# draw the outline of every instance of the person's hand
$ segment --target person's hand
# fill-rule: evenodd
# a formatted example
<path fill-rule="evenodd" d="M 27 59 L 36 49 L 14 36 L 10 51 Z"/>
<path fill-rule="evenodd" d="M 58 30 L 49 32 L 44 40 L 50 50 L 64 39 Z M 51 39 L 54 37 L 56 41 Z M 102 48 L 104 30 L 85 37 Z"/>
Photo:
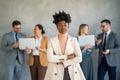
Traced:
<path fill-rule="evenodd" d="M 90 49 L 94 46 L 88 44 L 88 45 L 85 46 L 86 49 Z"/>
<path fill-rule="evenodd" d="M 40 48 L 41 47 L 36 47 L 37 50 L 44 52 L 46 52 L 46 49 Z"/>
<path fill-rule="evenodd" d="M 76 57 L 76 55 L 74 54 L 69 54 L 71 55 L 67 55 L 67 59 L 72 59 Z"/>
<path fill-rule="evenodd" d="M 63 64 L 63 62 L 59 62 L 56 64 Z"/>
<path fill-rule="evenodd" d="M 103 54 L 107 55 L 110 54 L 110 50 L 108 49 L 104 51 L 103 50 Z"/>
<path fill-rule="evenodd" d="M 25 50 L 28 54 L 29 53 L 31 52 L 31 49 L 28 47 L 26 47 Z"/>
<path fill-rule="evenodd" d="M 40 47 L 36 47 L 36 49 L 40 51 Z"/>
<path fill-rule="evenodd" d="M 16 42 L 13 44 L 13 48 L 18 48 L 19 47 L 19 43 L 17 42 Z"/>
<path fill-rule="evenodd" d="M 81 50 L 84 51 L 88 49 L 90 49 L 94 46 L 92 46 L 88 44 L 89 45 L 87 45 Z"/>
<path fill-rule="evenodd" d="M 98 45 L 103 41 L 101 39 L 95 39 L 96 44 Z"/>

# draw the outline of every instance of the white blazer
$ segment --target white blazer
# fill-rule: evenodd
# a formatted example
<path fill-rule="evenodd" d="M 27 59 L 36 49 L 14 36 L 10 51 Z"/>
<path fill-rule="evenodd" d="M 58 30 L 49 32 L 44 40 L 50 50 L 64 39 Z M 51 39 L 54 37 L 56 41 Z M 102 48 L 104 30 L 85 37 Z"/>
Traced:
<path fill-rule="evenodd" d="M 82 61 L 82 57 L 81 53 L 82 54 L 77 40 L 76 38 L 69 36 L 68 37 L 68 38 L 65 51 L 65 55 L 62 55 L 62 54 L 58 38 L 58 36 L 55 37 L 50 39 L 48 43 L 48 47 L 47 51 L 48 63 L 49 61 L 47 71 L 45 77 L 45 79 L 43 80 L 63 80 L 64 72 L 64 68 L 68 66 L 69 73 L 71 80 L 85 80 L 85 78 L 82 71 L 79 63 Z M 73 54 L 74 52 L 76 56 L 74 59 L 67 60 L 67 55 Z M 60 62 L 61 62 L 62 60 L 63 64 L 56 64 Z"/>

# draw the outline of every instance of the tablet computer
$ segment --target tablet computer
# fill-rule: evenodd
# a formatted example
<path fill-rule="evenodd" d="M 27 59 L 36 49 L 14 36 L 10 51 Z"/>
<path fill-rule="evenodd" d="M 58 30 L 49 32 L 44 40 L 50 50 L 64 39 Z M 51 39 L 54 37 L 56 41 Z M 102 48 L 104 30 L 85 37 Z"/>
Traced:
<path fill-rule="evenodd" d="M 31 49 L 35 49 L 35 39 L 33 38 L 19 38 L 19 48 L 23 50 L 27 47 Z"/>
<path fill-rule="evenodd" d="M 88 45 L 95 46 L 95 36 L 93 35 L 88 35 L 86 36 L 78 36 L 78 41 L 80 46 L 84 46 L 90 44 Z"/>

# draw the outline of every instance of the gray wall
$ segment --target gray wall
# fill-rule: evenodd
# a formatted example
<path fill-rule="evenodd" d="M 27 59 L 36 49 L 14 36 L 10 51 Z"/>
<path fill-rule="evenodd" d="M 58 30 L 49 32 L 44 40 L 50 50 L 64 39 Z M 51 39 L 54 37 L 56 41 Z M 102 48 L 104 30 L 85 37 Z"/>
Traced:
<path fill-rule="evenodd" d="M 113 30 L 120 34 L 119 29 L 120 31 L 120 26 L 119 28 L 120 22 L 120 4 L 119 6 L 120 0 L 0 0 L 0 41 L 3 34 L 12 30 L 11 24 L 13 20 L 20 20 L 22 23 L 22 32 L 27 34 L 29 38 L 32 34 L 33 36 L 33 29 L 35 24 L 39 23 L 43 25 L 45 29 L 46 33 L 45 35 L 49 36 L 47 37 L 52 37 L 56 35 L 58 33 L 56 29 L 56 27 L 52 22 L 53 20 L 52 15 L 60 10 L 63 10 L 71 15 L 72 19 L 72 24 L 71 22 L 70 27 L 69 34 L 73 36 L 77 36 L 78 28 L 81 23 L 87 23 L 90 27 L 90 33 L 95 35 L 101 32 L 100 27 L 100 22 L 101 20 L 106 18 L 111 20 L 112 24 L 112 30 Z M 4 65 L 5 67 L 4 61 L 5 57 L 3 53 L 1 51 L 0 53 L 0 80 L 5 80 L 6 76 L 5 75 L 5 70 Z M 30 78 L 29 69 L 27 65 L 24 65 L 23 70 L 22 79 L 20 80 L 30 80 Z M 96 72 L 97 74 L 97 58 L 98 54 L 94 54 L 97 53 L 97 50 L 95 50 L 93 55 L 94 69 L 94 74 L 95 80 L 97 79 Z M 117 70 L 119 74 L 118 75 L 120 76 L 120 59 L 118 57 L 118 70 Z M 108 80 L 107 75 L 105 79 L 106 80 Z M 119 76 L 119 79 L 116 80 L 120 80 L 120 78 Z"/>

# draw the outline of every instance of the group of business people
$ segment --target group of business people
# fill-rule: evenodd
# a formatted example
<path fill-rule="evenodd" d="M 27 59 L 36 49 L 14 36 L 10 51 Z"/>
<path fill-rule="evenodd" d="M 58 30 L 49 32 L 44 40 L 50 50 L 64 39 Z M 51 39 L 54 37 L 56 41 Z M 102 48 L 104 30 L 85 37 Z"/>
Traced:
<path fill-rule="evenodd" d="M 42 35 L 45 33 L 45 32 L 42 25 L 39 24 L 35 25 L 34 30 L 34 36 L 30 37 L 35 39 L 35 43 L 36 47 L 35 49 L 30 49 L 27 45 L 25 50 L 20 50 L 19 47 L 19 43 L 18 39 L 21 38 L 26 38 L 26 35 L 21 33 L 21 25 L 20 21 L 17 20 L 13 21 L 12 25 L 13 31 L 10 32 L 3 35 L 1 46 L 2 51 L 4 51 L 6 55 L 5 63 L 6 63 L 7 76 L 7 80 L 20 80 L 21 78 L 22 70 L 22 66 L 25 62 L 26 61 L 26 57 L 24 56 L 28 55 L 29 57 L 27 61 L 30 68 L 31 76 L 32 80 L 93 80 L 93 66 L 91 54 L 92 52 L 93 46 L 89 45 L 89 44 L 85 46 L 80 47 L 76 37 L 72 37 L 68 34 L 69 26 L 70 21 L 71 23 L 71 18 L 69 14 L 68 14 L 63 11 L 64 12 L 55 13 L 53 16 L 54 19 L 53 22 L 56 26 L 57 29 L 59 33 L 58 35 L 48 40 L 48 37 Z M 104 76 L 108 70 L 109 78 L 111 80 L 116 80 L 116 66 L 117 68 L 116 58 L 120 51 L 120 37 L 115 32 L 111 31 L 111 21 L 106 19 L 101 21 L 101 25 L 102 33 L 98 34 L 98 35 L 95 41 L 96 43 L 95 48 L 99 48 L 98 72 L 98 80 L 104 80 Z M 86 24 L 81 24 L 79 28 L 78 35 L 79 36 L 85 36 L 89 35 L 89 26 Z"/>

